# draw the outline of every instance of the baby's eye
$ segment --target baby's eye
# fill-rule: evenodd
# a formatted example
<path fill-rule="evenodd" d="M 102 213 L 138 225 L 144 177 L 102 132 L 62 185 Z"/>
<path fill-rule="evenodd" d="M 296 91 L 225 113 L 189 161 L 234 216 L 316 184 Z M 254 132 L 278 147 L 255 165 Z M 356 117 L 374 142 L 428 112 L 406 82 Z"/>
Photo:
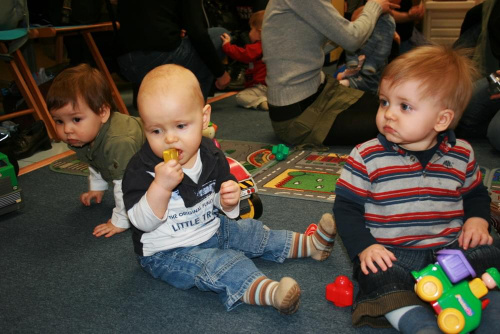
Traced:
<path fill-rule="evenodd" d="M 401 109 L 404 111 L 411 111 L 412 109 L 412 107 L 407 104 L 403 103 L 401 105 Z"/>
<path fill-rule="evenodd" d="M 64 123 L 60 120 L 54 120 L 55 123 L 60 125 Z"/>
<path fill-rule="evenodd" d="M 81 118 L 77 117 L 76 117 L 72 120 L 76 123 L 77 123 L 81 121 Z"/>
<path fill-rule="evenodd" d="M 159 129 L 155 129 L 151 131 L 153 134 L 159 134 L 160 132 L 160 130 Z"/>
<path fill-rule="evenodd" d="M 380 99 L 379 102 L 380 106 L 382 107 L 386 107 L 390 104 L 389 103 L 388 101 L 384 99 Z"/>
<path fill-rule="evenodd" d="M 177 127 L 179 129 L 183 129 L 188 125 L 184 124 L 178 124 Z"/>

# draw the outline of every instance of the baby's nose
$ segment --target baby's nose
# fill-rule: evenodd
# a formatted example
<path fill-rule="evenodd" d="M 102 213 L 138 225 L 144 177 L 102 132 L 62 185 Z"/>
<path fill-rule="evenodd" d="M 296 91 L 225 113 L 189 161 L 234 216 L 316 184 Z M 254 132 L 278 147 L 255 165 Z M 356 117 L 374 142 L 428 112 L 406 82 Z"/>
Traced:
<path fill-rule="evenodd" d="M 177 136 L 174 134 L 167 134 L 165 137 L 165 143 L 169 144 L 173 143 L 177 141 Z"/>

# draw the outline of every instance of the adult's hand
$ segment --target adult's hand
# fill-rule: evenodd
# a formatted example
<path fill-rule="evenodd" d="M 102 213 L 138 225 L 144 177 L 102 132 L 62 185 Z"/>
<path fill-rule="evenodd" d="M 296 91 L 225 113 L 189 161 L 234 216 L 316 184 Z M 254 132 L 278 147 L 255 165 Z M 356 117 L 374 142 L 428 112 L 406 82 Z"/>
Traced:
<path fill-rule="evenodd" d="M 425 13 L 425 9 L 423 5 L 423 3 L 419 4 L 421 5 L 413 6 L 408 12 L 408 14 L 411 19 L 417 22 L 423 19 Z"/>
<path fill-rule="evenodd" d="M 371 0 L 374 1 L 380 5 L 382 9 L 382 12 L 385 13 L 389 12 L 390 10 L 400 8 L 400 5 L 397 3 L 393 3 L 396 1 L 394 0 Z"/>
<path fill-rule="evenodd" d="M 231 80 L 231 78 L 228 72 L 226 70 L 223 75 L 217 78 L 215 84 L 217 89 L 222 90 L 228 86 Z"/>

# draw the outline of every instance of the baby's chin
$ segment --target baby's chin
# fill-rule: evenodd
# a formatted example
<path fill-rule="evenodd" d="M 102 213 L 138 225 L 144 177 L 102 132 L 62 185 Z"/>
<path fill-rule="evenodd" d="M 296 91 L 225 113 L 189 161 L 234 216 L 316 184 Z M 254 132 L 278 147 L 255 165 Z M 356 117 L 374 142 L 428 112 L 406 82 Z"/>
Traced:
<path fill-rule="evenodd" d="M 80 148 L 86 145 L 87 144 L 79 141 L 66 141 L 67 144 L 72 147 L 79 148 Z"/>

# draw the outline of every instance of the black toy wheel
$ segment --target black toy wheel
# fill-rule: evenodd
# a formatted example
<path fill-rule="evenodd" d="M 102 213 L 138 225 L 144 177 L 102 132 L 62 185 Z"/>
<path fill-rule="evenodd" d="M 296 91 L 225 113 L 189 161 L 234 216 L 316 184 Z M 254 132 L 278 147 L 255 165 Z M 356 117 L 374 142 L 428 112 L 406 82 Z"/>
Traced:
<path fill-rule="evenodd" d="M 257 219 L 262 215 L 263 211 L 263 206 L 260 198 L 257 194 L 253 194 L 247 199 L 246 199 L 245 203 L 240 203 L 240 218 L 243 219 Z"/>

